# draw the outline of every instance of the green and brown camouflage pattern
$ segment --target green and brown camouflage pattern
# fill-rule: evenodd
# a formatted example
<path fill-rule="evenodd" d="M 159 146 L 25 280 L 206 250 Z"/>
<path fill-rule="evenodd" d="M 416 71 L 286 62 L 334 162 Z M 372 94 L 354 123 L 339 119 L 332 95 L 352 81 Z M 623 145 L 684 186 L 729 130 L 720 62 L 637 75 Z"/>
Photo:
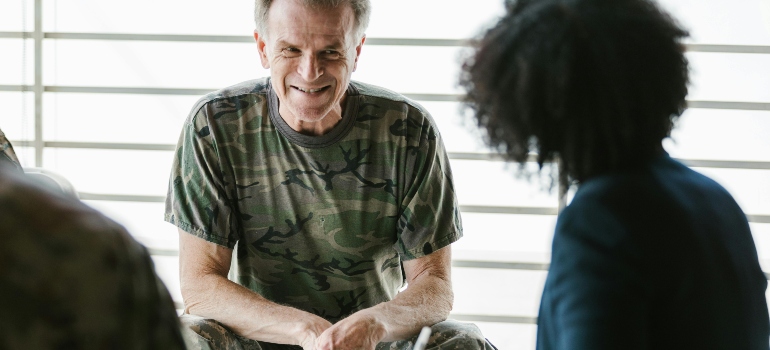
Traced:
<path fill-rule="evenodd" d="M 14 168 L 21 171 L 21 166 L 19 161 L 10 142 L 6 137 L 2 130 L 0 130 L 0 164 L 10 164 Z"/>
<path fill-rule="evenodd" d="M 190 350 L 194 349 L 207 350 L 302 350 L 301 346 L 275 344 L 255 341 L 238 336 L 217 321 L 190 315 L 183 315 L 181 319 L 185 329 L 184 336 Z M 431 326 L 431 335 L 425 350 L 497 350 L 490 342 L 486 340 L 477 326 L 473 324 L 460 322 L 453 320 L 448 320 Z M 376 346 L 376 350 L 412 350 L 417 337 L 415 336 L 406 340 L 380 343 Z"/>
<path fill-rule="evenodd" d="M 155 273 L 153 263 L 144 247 L 135 241 L 122 227 L 76 200 L 59 192 L 49 192 L 6 165 L 0 163 L 0 241 L 0 314 L 0 349 L 11 350 L 46 349 L 115 350 L 172 350 L 185 349 L 178 319 L 170 295 Z"/>
<path fill-rule="evenodd" d="M 302 350 L 302 347 L 298 346 L 276 344 L 256 341 L 238 335 L 217 321 L 211 319 L 207 319 L 197 316 L 186 314 L 180 317 L 183 327 L 183 336 L 187 345 L 188 350 Z"/>
<path fill-rule="evenodd" d="M 448 245 L 461 237 L 461 225 L 448 159 L 434 122 L 422 107 L 398 94 L 360 82 L 351 82 L 347 91 L 342 121 L 329 133 L 315 137 L 300 134 L 291 129 L 278 114 L 278 101 L 267 78 L 242 83 L 205 96 L 193 109 L 184 126 L 172 168 L 165 219 L 185 231 L 214 243 L 235 249 L 234 264 L 229 278 L 273 301 L 310 312 L 335 322 L 357 311 L 392 299 L 404 284 L 401 261 L 418 258 Z"/>

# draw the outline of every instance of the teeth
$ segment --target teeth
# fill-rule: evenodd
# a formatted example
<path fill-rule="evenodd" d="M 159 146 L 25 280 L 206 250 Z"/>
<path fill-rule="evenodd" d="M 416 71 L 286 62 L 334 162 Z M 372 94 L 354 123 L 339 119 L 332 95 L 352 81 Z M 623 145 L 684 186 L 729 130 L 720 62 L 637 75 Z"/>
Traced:
<path fill-rule="evenodd" d="M 299 90 L 303 92 L 310 93 L 314 93 L 322 90 L 324 88 L 312 89 L 304 89 L 299 87 L 295 87 Z"/>

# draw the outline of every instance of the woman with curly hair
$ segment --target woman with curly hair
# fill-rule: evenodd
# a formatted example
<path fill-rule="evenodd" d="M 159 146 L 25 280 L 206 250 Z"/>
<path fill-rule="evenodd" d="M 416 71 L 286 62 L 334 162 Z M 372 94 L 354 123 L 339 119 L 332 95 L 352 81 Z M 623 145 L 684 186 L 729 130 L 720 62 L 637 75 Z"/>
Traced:
<path fill-rule="evenodd" d="M 541 301 L 537 336 L 539 349 L 768 349 L 770 330 L 765 292 L 768 283 L 761 269 L 746 216 L 729 193 L 717 183 L 670 158 L 661 144 L 686 106 L 688 64 L 681 41 L 689 34 L 651 0 L 530 0 L 509 2 L 506 15 L 477 41 L 474 55 L 465 63 L 461 83 L 467 91 L 466 100 L 491 146 L 522 165 L 530 152 L 536 152 L 538 164 L 558 163 L 560 188 L 578 187 L 574 197 L 558 218 L 552 249 L 552 262 Z"/>

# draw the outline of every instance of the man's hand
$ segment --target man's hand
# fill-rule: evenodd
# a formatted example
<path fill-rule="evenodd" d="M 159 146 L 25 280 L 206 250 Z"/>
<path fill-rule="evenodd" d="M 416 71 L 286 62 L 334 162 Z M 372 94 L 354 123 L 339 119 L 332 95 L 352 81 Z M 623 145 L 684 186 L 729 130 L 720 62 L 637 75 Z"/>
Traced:
<path fill-rule="evenodd" d="M 313 315 L 314 317 L 307 321 L 306 328 L 302 330 L 298 338 L 298 344 L 305 350 L 315 350 L 318 343 L 318 338 L 333 325 L 331 323 L 320 317 Z"/>
<path fill-rule="evenodd" d="M 425 256 L 404 262 L 403 266 L 409 287 L 397 295 L 393 300 L 381 303 L 353 314 L 325 330 L 317 340 L 314 350 L 374 350 L 378 343 L 407 339 L 417 335 L 422 327 L 433 325 L 446 319 L 452 307 L 453 297 L 450 275 L 451 263 L 451 247 L 445 247 Z"/>
<path fill-rule="evenodd" d="M 367 310 L 363 310 L 346 318 L 325 330 L 317 340 L 314 350 L 374 350 L 377 344 L 385 337 L 386 333 L 385 325 L 378 320 L 377 316 Z"/>

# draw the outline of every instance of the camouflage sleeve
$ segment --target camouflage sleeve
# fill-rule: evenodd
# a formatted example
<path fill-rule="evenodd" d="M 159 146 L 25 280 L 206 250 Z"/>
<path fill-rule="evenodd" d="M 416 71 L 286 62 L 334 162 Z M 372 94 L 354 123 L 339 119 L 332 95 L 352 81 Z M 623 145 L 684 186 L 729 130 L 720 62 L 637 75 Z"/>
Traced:
<path fill-rule="evenodd" d="M 21 166 L 19 161 L 15 153 L 11 144 L 6 137 L 4 133 L 0 129 L 0 163 L 9 164 L 14 168 L 21 171 Z"/>
<path fill-rule="evenodd" d="M 404 261 L 425 256 L 458 240 L 462 235 L 462 226 L 449 163 L 440 135 L 430 115 L 420 108 L 416 108 L 408 115 L 410 127 L 407 173 L 405 184 L 405 196 L 401 204 L 403 209 L 399 223 L 398 241 L 395 246 Z"/>
<path fill-rule="evenodd" d="M 165 220 L 175 225 L 182 230 L 216 244 L 233 249 L 237 239 L 231 225 L 231 217 L 232 211 L 227 198 L 219 156 L 214 133 L 208 122 L 208 103 L 201 108 L 186 121 L 181 134 L 172 167 L 166 205 Z"/>

